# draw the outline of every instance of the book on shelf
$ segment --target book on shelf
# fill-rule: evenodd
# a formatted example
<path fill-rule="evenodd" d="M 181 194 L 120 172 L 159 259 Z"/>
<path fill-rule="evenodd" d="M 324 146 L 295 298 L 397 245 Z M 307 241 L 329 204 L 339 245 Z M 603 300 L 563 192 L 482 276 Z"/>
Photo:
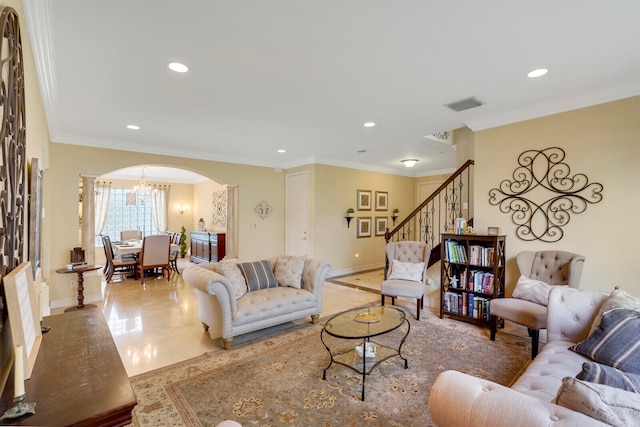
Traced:
<path fill-rule="evenodd" d="M 471 245 L 469 248 L 469 263 L 473 265 L 492 267 L 494 263 L 495 248 L 491 247 L 486 247 L 478 245 Z"/>
<path fill-rule="evenodd" d="M 477 270 L 471 270 L 469 275 L 469 279 L 466 283 L 466 289 L 471 291 L 489 294 L 493 294 L 494 281 L 494 277 L 493 273 Z"/>
<path fill-rule="evenodd" d="M 456 241 L 450 240 L 445 240 L 446 256 L 446 260 L 450 262 L 457 263 L 467 263 L 467 256 L 465 246 L 457 243 Z"/>

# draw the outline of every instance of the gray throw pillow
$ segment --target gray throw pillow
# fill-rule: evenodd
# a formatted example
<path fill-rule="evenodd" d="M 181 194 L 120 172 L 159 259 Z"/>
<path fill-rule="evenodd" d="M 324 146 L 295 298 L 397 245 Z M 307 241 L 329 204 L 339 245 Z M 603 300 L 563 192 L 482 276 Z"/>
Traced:
<path fill-rule="evenodd" d="M 582 371 L 575 377 L 578 379 L 595 383 L 602 384 L 632 392 L 640 393 L 640 376 L 631 373 L 627 373 L 612 367 L 593 362 L 584 362 L 582 366 Z"/>
<path fill-rule="evenodd" d="M 597 362 L 631 373 L 640 374 L 640 329 L 640 312 L 628 309 L 618 308 L 604 313 L 600 325 L 587 339 L 569 349 L 586 356 Z"/>
<path fill-rule="evenodd" d="M 248 291 L 253 291 L 270 288 L 277 287 L 278 284 L 274 276 L 270 261 L 266 260 L 260 261 L 237 264 L 244 277 L 248 287 Z"/>

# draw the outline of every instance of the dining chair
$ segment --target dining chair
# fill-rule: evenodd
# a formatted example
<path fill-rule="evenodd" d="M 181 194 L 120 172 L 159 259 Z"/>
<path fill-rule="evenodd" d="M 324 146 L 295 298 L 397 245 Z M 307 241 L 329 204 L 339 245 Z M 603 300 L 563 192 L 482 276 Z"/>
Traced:
<path fill-rule="evenodd" d="M 112 244 L 109 236 L 102 236 L 102 240 L 105 254 L 106 262 L 105 268 L 103 270 L 107 284 L 111 282 L 115 273 L 125 274 L 134 272 L 137 261 L 134 257 L 115 257 L 114 254 Z"/>
<path fill-rule="evenodd" d="M 424 242 L 414 241 L 401 241 L 397 242 L 388 243 L 386 247 L 386 260 L 384 274 L 384 280 L 381 285 L 381 304 L 385 306 L 385 296 L 392 296 L 392 304 L 395 304 L 395 298 L 400 297 L 417 298 L 416 311 L 416 319 L 420 321 L 420 311 L 423 306 L 427 277 L 426 273 L 429 256 L 428 246 Z"/>
<path fill-rule="evenodd" d="M 124 230 L 120 232 L 120 240 L 124 241 L 129 240 L 142 240 L 142 234 L 140 230 Z"/>
<path fill-rule="evenodd" d="M 145 270 L 153 270 L 160 269 L 164 278 L 164 271 L 167 270 L 167 279 L 169 279 L 171 274 L 170 257 L 170 236 L 166 235 L 158 235 L 146 236 L 143 240 L 142 247 L 142 251 L 136 267 L 136 278 L 140 278 L 144 285 L 145 274 Z"/>
<path fill-rule="evenodd" d="M 170 265 L 171 269 L 177 273 L 179 273 L 178 267 L 177 264 L 177 260 L 179 253 L 179 249 L 171 249 L 170 252 Z M 175 232 L 167 231 L 166 234 L 170 236 L 170 241 L 172 245 L 177 244 L 175 239 L 179 240 L 180 234 Z"/>

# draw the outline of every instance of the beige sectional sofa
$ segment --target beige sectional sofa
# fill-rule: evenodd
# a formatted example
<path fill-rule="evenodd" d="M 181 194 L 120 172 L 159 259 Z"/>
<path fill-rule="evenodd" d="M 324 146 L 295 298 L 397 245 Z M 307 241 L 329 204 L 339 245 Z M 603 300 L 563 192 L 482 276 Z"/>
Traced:
<path fill-rule="evenodd" d="M 446 371 L 440 374 L 433 385 L 429 400 L 429 408 L 433 421 L 439 426 L 492 426 L 578 426 L 583 427 L 608 425 L 640 425 L 640 394 L 601 384 L 577 380 L 575 376 L 582 371 L 584 362 L 594 361 L 569 349 L 569 347 L 586 339 L 603 303 L 608 305 L 617 290 L 609 296 L 599 292 L 586 292 L 567 287 L 555 287 L 549 294 L 548 311 L 548 343 L 510 388 L 456 371 Z M 594 326 L 601 324 L 598 317 Z M 598 370 L 603 365 L 595 363 Z M 559 404 L 552 403 L 557 398 Z"/>
<path fill-rule="evenodd" d="M 322 310 L 322 293 L 324 282 L 332 268 L 329 264 L 317 259 L 283 256 L 252 263 L 225 262 L 206 264 L 199 264 L 186 268 L 182 274 L 184 280 L 195 289 L 198 303 L 199 316 L 205 330 L 209 332 L 212 338 L 222 337 L 224 348 L 229 349 L 235 336 L 310 316 L 315 324 Z M 270 279 L 278 278 L 277 285 L 252 284 L 263 288 L 249 290 L 245 274 L 250 274 L 267 265 L 271 266 L 273 275 Z M 258 275 L 262 277 L 269 272 L 264 269 Z M 237 269 L 238 266 L 245 268 L 244 273 L 242 269 Z"/>

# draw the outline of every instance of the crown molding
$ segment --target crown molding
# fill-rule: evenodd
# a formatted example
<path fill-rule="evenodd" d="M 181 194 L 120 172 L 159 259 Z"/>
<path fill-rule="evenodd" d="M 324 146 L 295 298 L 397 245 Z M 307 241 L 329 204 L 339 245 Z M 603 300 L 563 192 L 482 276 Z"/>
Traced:
<path fill-rule="evenodd" d="M 631 83 L 562 98 L 511 111 L 464 122 L 465 125 L 475 132 L 519 122 L 588 107 L 640 95 L 640 82 L 631 82 Z"/>
<path fill-rule="evenodd" d="M 25 17 L 27 32 L 28 32 L 35 64 L 43 106 L 47 120 L 47 125 L 51 136 L 55 135 L 58 131 L 55 127 L 57 122 L 56 111 L 54 107 L 54 102 L 56 98 L 56 90 L 55 67 L 53 58 L 52 31 L 49 23 L 52 22 L 49 6 L 49 0 L 22 0 Z"/>

